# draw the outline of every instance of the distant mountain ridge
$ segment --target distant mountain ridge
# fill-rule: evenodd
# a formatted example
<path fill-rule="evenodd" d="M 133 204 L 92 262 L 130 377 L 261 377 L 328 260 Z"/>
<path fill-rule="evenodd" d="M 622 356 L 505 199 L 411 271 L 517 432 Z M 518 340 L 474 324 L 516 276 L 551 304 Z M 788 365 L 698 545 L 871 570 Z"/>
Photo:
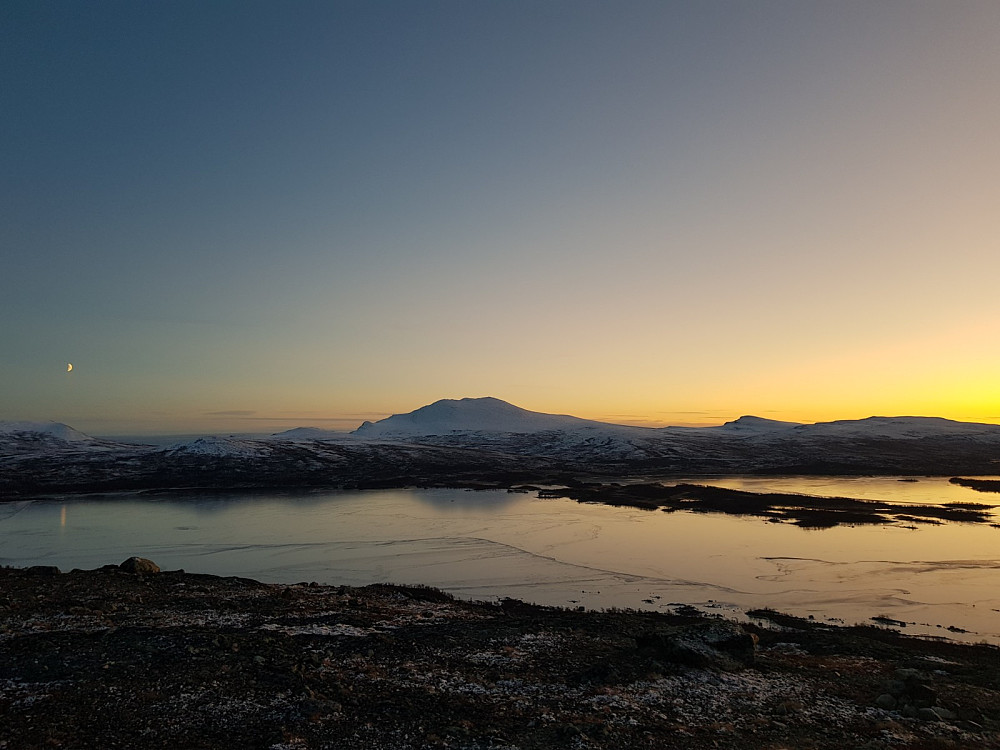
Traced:
<path fill-rule="evenodd" d="M 655 428 L 615 424 L 571 416 L 529 411 L 494 397 L 443 399 L 410 412 L 391 416 L 375 422 L 365 422 L 351 434 L 364 438 L 433 436 L 460 433 L 502 433 L 525 434 L 555 431 L 610 430 L 619 435 L 626 433 L 647 436 L 658 433 L 706 433 L 719 432 L 737 436 L 847 436 L 907 439 L 947 435 L 970 436 L 989 434 L 1000 435 L 1000 425 L 956 421 L 938 417 L 899 416 L 895 417 L 874 416 L 856 420 L 840 420 L 810 424 L 775 420 L 749 415 L 745 415 L 719 426 L 696 428 L 661 427 Z M 302 432 L 316 428 L 299 428 L 282 434 Z"/>
<path fill-rule="evenodd" d="M 528 435 L 538 433 L 565 432 L 579 433 L 591 441 L 598 434 L 644 439 L 670 435 L 674 437 L 721 435 L 752 438 L 874 438 L 910 440 L 933 437 L 1000 437 L 1000 424 L 964 422 L 938 417 L 908 416 L 873 416 L 861 419 L 811 423 L 790 422 L 745 415 L 719 426 L 701 427 L 644 427 L 611 423 L 566 415 L 531 411 L 494 397 L 457 398 L 442 399 L 406 413 L 396 414 L 374 422 L 366 421 L 350 433 L 305 426 L 270 435 L 267 440 L 296 440 L 404 439 L 437 436 L 471 437 L 490 434 Z M 82 444 L 104 442 L 60 422 L 0 421 L 0 439 L 42 439 Z M 210 438 L 218 444 L 231 438 L 205 435 L 199 447 L 206 448 L 205 439 Z"/>
<path fill-rule="evenodd" d="M 305 427 L 265 437 L 203 437 L 166 446 L 128 444 L 90 437 L 58 422 L 0 422 L 0 499 L 42 493 L 194 487 L 233 488 L 292 487 L 373 488 L 377 487 L 548 484 L 598 477 L 657 477 L 730 474 L 813 475 L 939 475 L 990 476 L 1000 474 L 1000 425 L 961 422 L 933 417 L 876 417 L 811 424 L 778 421 L 747 415 L 722 425 L 702 428 L 629 426 L 526 410 L 495 398 L 443 399 L 410 412 L 366 423 L 350 434 Z"/>
<path fill-rule="evenodd" d="M 775 420 L 749 415 L 744 415 L 733 421 L 727 422 L 717 429 L 719 429 L 734 433 L 754 434 L 771 433 L 803 426 L 801 423 Z"/>
<path fill-rule="evenodd" d="M 994 434 L 1000 434 L 1000 425 L 981 423 L 963 422 L 936 417 L 900 416 L 895 417 L 874 416 L 857 420 L 840 420 L 802 425 L 794 429 L 815 435 L 850 435 L 904 439 L 915 439 L 948 435 L 959 436 L 970 436 Z"/>
<path fill-rule="evenodd" d="M 45 422 L 27 421 L 0 421 L 0 435 L 7 436 L 33 436 L 46 437 L 68 442 L 93 442 L 95 438 L 78 431 L 66 424 L 52 421 Z"/>
<path fill-rule="evenodd" d="M 352 434 L 366 438 L 396 436 L 439 435 L 460 432 L 534 433 L 556 430 L 572 430 L 595 426 L 608 427 L 612 425 L 567 415 L 557 415 L 530 411 L 493 397 L 442 399 L 408 413 L 394 415 L 376 422 L 365 422 Z"/>

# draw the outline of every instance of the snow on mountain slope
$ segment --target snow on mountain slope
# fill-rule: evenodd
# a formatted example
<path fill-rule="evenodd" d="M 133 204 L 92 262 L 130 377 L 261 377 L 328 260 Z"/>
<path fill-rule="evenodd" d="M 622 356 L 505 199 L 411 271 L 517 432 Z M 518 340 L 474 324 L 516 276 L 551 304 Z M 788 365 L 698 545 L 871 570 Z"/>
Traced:
<path fill-rule="evenodd" d="M 733 421 L 728 422 L 716 428 L 709 428 L 729 433 L 749 436 L 779 433 L 793 428 L 803 426 L 799 423 L 774 420 L 748 415 L 744 415 Z"/>
<path fill-rule="evenodd" d="M 123 471 L 128 461 L 164 461 L 164 466 L 197 467 L 200 461 L 211 468 L 220 457 L 264 464 L 289 472 L 342 460 L 344 455 L 369 451 L 396 461 L 406 450 L 443 449 L 444 454 L 433 453 L 436 462 L 451 449 L 563 461 L 582 467 L 626 463 L 663 470 L 712 473 L 793 467 L 833 466 L 836 471 L 898 468 L 904 472 L 942 470 L 969 473 L 972 464 L 982 473 L 994 473 L 993 465 L 1000 461 L 1000 425 L 968 423 L 928 417 L 880 417 L 812 424 L 798 424 L 745 416 L 721 426 L 702 428 L 652 428 L 613 424 L 525 410 L 493 397 L 438 401 L 408 414 L 395 415 L 347 434 L 316 428 L 298 428 L 264 438 L 203 437 L 161 448 L 116 443 L 89 437 L 61 423 L 0 422 L 0 459 L 8 464 L 29 457 L 50 457 L 55 461 L 93 462 L 111 457 L 116 462 L 109 471 Z"/>
<path fill-rule="evenodd" d="M 267 455 L 271 453 L 271 447 L 263 440 L 241 439 L 211 436 L 198 438 L 194 440 L 173 445 L 163 451 L 168 455 L 175 455 L 251 458 Z"/>
<path fill-rule="evenodd" d="M 917 439 L 939 437 L 958 437 L 1000 439 L 1000 425 L 961 422 L 935 417 L 875 417 L 858 420 L 841 420 L 823 423 L 801 425 L 794 428 L 790 435 L 796 437 L 829 438 L 870 438 L 893 439 Z"/>
<path fill-rule="evenodd" d="M 948 438 L 961 437 L 1000 442 L 1000 425 L 959 422 L 935 417 L 875 417 L 810 424 L 774 420 L 748 415 L 720 426 L 700 428 L 651 428 L 611 424 L 569 416 L 528 411 L 494 397 L 441 400 L 406 414 L 397 414 L 374 423 L 367 422 L 350 434 L 356 438 L 404 440 L 433 437 L 449 437 L 466 443 L 497 444 L 513 440 L 500 435 L 534 435 L 531 445 L 544 445 L 546 453 L 585 449 L 595 454 L 604 451 L 624 457 L 633 454 L 657 453 L 679 446 L 703 446 L 733 439 L 752 443 L 806 439 L 827 439 L 831 440 Z M 528 449 L 523 440 L 518 440 L 520 452 Z"/>
<path fill-rule="evenodd" d="M 566 431 L 595 426 L 610 427 L 615 426 L 565 415 L 554 415 L 526 410 L 492 397 L 483 398 L 443 399 L 409 413 L 393 415 L 377 422 L 365 422 L 352 434 L 365 438 L 443 435 L 457 432 L 490 433 L 531 433 L 557 430 Z"/>
<path fill-rule="evenodd" d="M 54 422 L 8 421 L 0 421 L 0 435 L 27 437 L 36 436 L 56 439 L 68 442 L 79 443 L 95 442 L 95 439 L 62 423 Z"/>

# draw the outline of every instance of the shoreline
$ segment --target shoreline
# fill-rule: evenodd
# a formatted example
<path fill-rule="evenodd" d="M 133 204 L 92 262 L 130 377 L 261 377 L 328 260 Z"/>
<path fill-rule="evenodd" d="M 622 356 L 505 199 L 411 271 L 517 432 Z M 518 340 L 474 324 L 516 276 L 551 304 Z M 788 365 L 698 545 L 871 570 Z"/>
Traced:
<path fill-rule="evenodd" d="M 586 519 L 596 513 L 599 517 L 632 519 L 640 523 L 649 518 L 647 529 L 659 529 L 645 535 L 666 540 L 685 534 L 675 529 L 694 529 L 696 534 L 706 533 L 699 529 L 713 530 L 719 524 L 741 534 L 750 534 L 758 540 L 753 553 L 734 571 L 752 570 L 769 583 L 760 584 L 746 573 L 738 582 L 725 570 L 712 568 L 710 573 L 689 563 L 689 557 L 678 557 L 668 566 L 664 564 L 651 572 L 623 564 L 622 560 L 604 565 L 599 561 L 574 556 L 553 558 L 553 564 L 579 565 L 589 577 L 590 566 L 599 565 L 598 577 L 568 584 L 562 580 L 565 574 L 562 570 L 524 566 L 519 578 L 515 574 L 513 586 L 503 576 L 479 578 L 476 586 L 453 575 L 412 575 L 397 561 L 415 556 L 423 563 L 427 562 L 426 553 L 435 554 L 435 564 L 448 566 L 470 554 L 466 551 L 444 554 L 428 545 L 420 546 L 415 542 L 389 553 L 380 551 L 388 559 L 371 574 L 354 572 L 347 582 L 337 572 L 338 559 L 351 566 L 349 554 L 342 553 L 343 539 L 335 534 L 321 537 L 332 549 L 298 554 L 294 562 L 301 571 L 295 575 L 311 576 L 325 583 L 344 582 L 361 585 L 384 579 L 389 571 L 389 580 L 406 580 L 441 587 L 457 595 L 469 597 L 488 597 L 499 590 L 501 596 L 521 597 L 544 605 L 567 606 L 581 604 L 591 609 L 606 607 L 634 607 L 660 612 L 668 607 L 668 602 L 689 604 L 707 612 L 715 612 L 738 618 L 748 611 L 768 606 L 803 617 L 811 616 L 828 623 L 880 624 L 901 629 L 905 633 L 930 637 L 943 637 L 964 642 L 998 642 L 995 626 L 994 592 L 983 588 L 996 578 L 981 560 L 975 570 L 967 570 L 972 563 L 959 556 L 963 551 L 947 550 L 935 557 L 927 557 L 922 540 L 926 537 L 927 543 L 956 534 L 976 534 L 976 549 L 989 549 L 997 533 L 983 523 L 966 525 L 953 522 L 921 526 L 922 531 L 912 530 L 908 521 L 879 516 L 880 524 L 857 524 L 857 529 L 843 528 L 839 531 L 828 531 L 830 524 L 815 531 L 794 523 L 776 514 L 789 512 L 787 505 L 789 498 L 799 497 L 814 502 L 816 497 L 743 492 L 739 490 L 715 490 L 724 497 L 746 496 L 769 503 L 779 500 L 783 505 L 774 511 L 767 504 L 760 515 L 745 512 L 739 504 L 718 513 L 687 507 L 682 503 L 680 509 L 689 512 L 664 515 L 654 513 L 619 510 L 615 506 L 630 504 L 621 502 L 599 503 L 610 507 L 603 510 L 587 510 L 585 498 L 577 514 L 572 508 L 582 499 L 571 496 L 610 489 L 617 492 L 635 487 L 640 495 L 651 487 L 642 483 L 623 487 L 577 483 L 570 494 L 569 488 L 546 488 L 550 493 L 570 496 L 556 501 L 557 506 Z M 75 502 L 99 502 L 106 511 L 115 514 L 118 500 L 136 500 L 137 513 L 145 517 L 147 502 L 157 506 L 163 501 L 169 509 L 174 492 L 150 492 L 85 495 L 39 498 L 7 507 L 12 515 L 28 510 L 22 503 L 38 502 L 45 503 L 27 514 L 38 513 L 45 529 L 56 528 L 61 536 L 68 517 L 70 522 L 65 530 L 68 535 L 85 516 L 75 516 L 72 509 Z M 236 554 L 227 554 L 223 564 L 203 562 L 175 551 L 160 551 L 169 567 L 202 568 L 207 564 L 207 570 L 215 574 L 261 576 L 266 580 L 278 583 L 289 581 L 287 577 L 258 564 L 257 557 L 267 556 L 268 543 L 276 540 L 251 536 L 246 539 L 249 549 L 258 546 L 259 552 L 247 552 L 245 562 Z M 871 538 L 874 528 L 885 528 L 892 536 L 909 549 L 891 565 L 864 562 L 882 560 L 878 546 L 868 550 L 868 556 L 841 557 L 835 544 L 839 536 Z M 486 504 L 520 502 L 519 495 L 530 491 L 524 487 L 506 489 L 479 485 L 473 488 L 481 491 L 468 495 L 463 492 L 448 494 L 454 503 L 469 502 L 474 507 Z M 216 499 L 223 498 L 222 508 L 242 508 L 242 505 L 230 506 L 229 502 L 235 500 L 253 503 L 258 493 L 214 490 L 203 495 L 210 508 L 217 508 Z M 107 561 L 100 549 L 94 548 L 91 554 L 83 556 L 59 555 L 50 559 L 66 567 L 90 567 Z M 46 562 L 45 548 L 35 545 L 33 554 L 14 554 L 13 547 L 8 554 L 7 563 L 23 565 Z M 940 605 L 939 588 L 953 584 L 964 586 L 964 605 L 955 601 L 949 606 Z M 279 493 L 272 490 L 260 490 L 260 496 L 279 498 L 277 502 L 292 504 L 299 498 L 299 492 Z M 855 579 L 852 603 L 841 603 L 841 583 L 847 576 Z M 513 544 L 516 551 L 518 542 L 508 528 L 506 536 L 489 537 L 501 548 Z M 892 576 L 876 586 L 867 585 L 867 577 L 890 568 Z M 520 550 L 529 556 L 546 547 L 537 541 Z M 367 505 L 365 491 L 351 491 L 352 502 Z M 213 536 L 195 538 L 207 550 L 214 550 Z M 193 498 L 187 490 L 177 490 L 180 496 L 198 503 L 202 498 L 202 492 Z M 124 555 L 131 551 L 126 545 L 115 545 L 113 555 Z M 30 521 L 19 525 L 12 521 L 11 530 L 35 528 Z M 616 549 L 625 549 L 630 542 L 619 534 Z M 878 515 L 879 504 L 851 500 L 873 509 L 872 513 Z M 186 519 L 183 528 L 200 526 L 200 519 Z M 477 549 L 479 558 L 488 559 L 494 552 Z M 299 537 L 284 535 L 280 541 L 295 544 Z M 517 581 L 542 582 L 538 585 L 529 587 L 517 585 Z M 657 492 L 673 492 L 674 488 L 664 488 L 657 485 L 651 488 Z M 171 536 L 178 544 L 187 540 L 185 534 Z M 378 540 L 387 541 L 397 540 L 392 536 L 378 535 Z M 582 574 L 574 570 L 565 580 L 570 581 Z M 546 500 L 533 501 L 534 506 L 544 509 Z M 912 580 L 905 577 L 910 570 L 920 575 Z M 426 530 L 418 537 L 435 536 L 436 532 Z M 797 541 L 815 535 L 816 543 Z M 621 524 L 616 520 L 608 529 L 609 533 Z M 491 495 L 504 492 L 516 493 L 503 497 Z M 522 563 L 514 561 L 513 570 L 519 570 Z M 649 553 L 656 553 L 655 546 L 647 545 Z M 144 544 L 152 543 L 153 537 L 147 535 Z M 326 492 L 313 489 L 318 498 Z M 306 516 L 311 505 L 306 497 Z M 724 520 L 727 515 L 744 517 Z M 782 576 L 792 584 L 781 584 Z M 934 498 L 936 491 L 924 494 Z M 474 498 L 485 493 L 491 497 Z M 822 545 L 828 549 L 820 550 L 815 545 Z M 674 540 L 683 546 L 683 538 Z M 842 567 L 847 561 L 851 568 Z M 397 541 L 410 538 L 401 536 Z M 929 487 L 941 486 L 939 482 Z M 901 506 L 891 506 L 898 511 Z"/>
<path fill-rule="evenodd" d="M 627 483 L 555 477 L 533 482 L 454 481 L 437 483 L 379 482 L 354 486 L 284 485 L 264 486 L 181 486 L 51 491 L 0 497 L 0 504 L 40 500 L 64 500 L 114 496 L 169 496 L 176 493 L 203 493 L 207 495 L 294 493 L 312 494 L 325 492 L 406 489 L 457 489 L 479 491 L 536 492 L 539 499 L 568 498 L 579 502 L 666 512 L 687 511 L 762 518 L 775 523 L 788 523 L 808 529 L 822 529 L 845 525 L 891 525 L 938 524 L 946 522 L 986 523 L 1000 530 L 1000 521 L 990 514 L 1000 503 L 956 502 L 910 504 L 846 497 L 822 496 L 791 492 L 751 491 L 712 486 L 679 475 L 675 484 L 670 478 L 653 479 L 637 477 Z M 949 482 L 983 494 L 1000 493 L 1000 481 L 951 476 Z M 851 475 L 844 478 L 893 477 L 898 475 Z M 739 474 L 718 474 L 717 479 L 746 476 Z M 946 475 L 921 475 L 927 478 L 943 479 Z M 767 476 L 752 475 L 761 480 Z M 898 481 L 911 481 L 904 477 Z"/>

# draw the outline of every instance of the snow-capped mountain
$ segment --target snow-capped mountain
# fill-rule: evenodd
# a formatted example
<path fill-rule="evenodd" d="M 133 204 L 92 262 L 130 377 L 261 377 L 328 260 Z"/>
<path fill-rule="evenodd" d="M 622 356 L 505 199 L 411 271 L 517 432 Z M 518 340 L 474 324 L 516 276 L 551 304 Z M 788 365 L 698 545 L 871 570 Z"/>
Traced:
<path fill-rule="evenodd" d="M 833 437 L 876 438 L 911 440 L 938 437 L 995 437 L 1000 435 L 1000 425 L 962 422 L 935 417 L 915 417 L 911 416 L 893 417 L 875 416 L 858 420 L 840 420 L 822 423 L 799 425 L 795 427 L 795 434 L 817 437 Z"/>
<path fill-rule="evenodd" d="M 405 414 L 397 414 L 376 422 L 365 422 L 353 434 L 366 438 L 389 437 L 393 438 L 436 435 L 446 435 L 459 432 L 470 433 L 515 433 L 524 434 L 556 430 L 564 431 L 596 426 L 610 426 L 602 423 L 566 415 L 556 415 L 526 410 L 494 397 L 443 399 Z"/>
<path fill-rule="evenodd" d="M 377 422 L 365 422 L 352 435 L 368 438 L 412 439 L 443 436 L 474 438 L 491 434 L 573 433 L 570 442 L 605 440 L 654 441 L 734 437 L 758 439 L 777 438 L 836 438 L 908 440 L 935 437 L 1000 437 L 1000 425 L 961 422 L 935 417 L 872 417 L 856 420 L 841 420 L 811 424 L 775 420 L 746 415 L 717 427 L 691 428 L 668 427 L 654 428 L 612 424 L 565 415 L 548 414 L 526 410 L 496 398 L 445 399 L 404 414 L 397 414 Z M 317 439 L 323 431 L 312 428 L 299 428 L 279 436 L 310 438 L 310 431 L 314 431 Z"/>
<path fill-rule="evenodd" d="M 770 472 L 789 473 L 927 473 L 975 470 L 994 474 L 1000 466 L 1000 425 L 962 423 L 938 418 L 910 417 L 879 417 L 812 424 L 777 421 L 749 415 L 716 427 L 693 428 L 677 427 L 652 428 L 621 425 L 527 411 L 495 398 L 440 401 L 407 414 L 396 415 L 373 424 L 367 423 L 353 434 L 370 442 L 393 440 L 405 443 L 467 449 L 487 449 L 511 455 L 560 461 L 595 468 L 616 466 L 628 471 L 652 471 L 698 473 Z"/>
<path fill-rule="evenodd" d="M 266 455 L 271 452 L 267 442 L 260 440 L 231 438 L 227 437 L 210 436 L 179 443 L 167 447 L 165 452 L 171 455 L 231 457 L 244 457 L 248 458 Z"/>
<path fill-rule="evenodd" d="M 53 421 L 45 422 L 21 421 L 0 421 L 0 436 L 8 437 L 35 438 L 47 438 L 74 443 L 96 442 L 94 438 L 76 430 L 65 424 Z"/>
<path fill-rule="evenodd" d="M 855 420 L 840 420 L 807 424 L 779 421 L 752 416 L 744 416 L 715 428 L 699 428 L 732 435 L 800 439 L 837 438 L 910 440 L 941 437 L 989 438 L 1000 436 L 1000 425 L 962 422 L 935 417 L 918 417 L 908 416 L 888 417 L 876 416 Z"/>
<path fill-rule="evenodd" d="M 10 459 L 45 455 L 60 456 L 60 461 L 71 455 L 109 455 L 132 450 L 139 452 L 150 450 L 150 446 L 128 445 L 110 440 L 92 437 L 65 424 L 57 422 L 13 421 L 0 421 L 0 462 Z"/>
<path fill-rule="evenodd" d="M 726 423 L 715 429 L 730 434 L 735 434 L 751 436 L 780 433 L 801 426 L 801 423 L 773 420 L 750 415 L 746 415 Z"/>
<path fill-rule="evenodd" d="M 349 435 L 316 428 L 299 428 L 265 438 L 205 437 L 162 448 L 97 440 L 60 423 L 0 422 L 0 499 L 49 492 L 73 492 L 172 487 L 382 487 L 528 483 L 549 484 L 598 477 L 659 477 L 707 474 L 909 474 L 994 475 L 1000 472 L 1000 425 L 966 423 L 927 417 L 875 417 L 804 425 L 746 416 L 720 426 L 703 428 L 627 426 L 530 411 L 492 397 L 441 401 L 361 427 Z"/>
<path fill-rule="evenodd" d="M 694 428 L 673 427 L 653 428 L 611 424 L 568 416 L 528 411 L 495 398 L 442 400 L 406 414 L 398 414 L 375 423 L 365 423 L 352 435 L 370 442 L 388 441 L 469 449 L 488 449 L 513 455 L 583 463 L 592 466 L 613 464 L 655 467 L 668 471 L 730 472 L 786 469 L 790 472 L 847 471 L 851 468 L 889 472 L 893 466 L 902 471 L 932 463 L 938 443 L 942 452 L 962 459 L 961 444 L 978 440 L 986 451 L 997 447 L 995 458 L 1000 459 L 1000 425 L 970 424 L 935 418 L 909 417 L 880 417 L 813 424 L 779 421 L 748 415 L 716 427 Z M 920 459 L 912 452 L 919 449 Z"/>

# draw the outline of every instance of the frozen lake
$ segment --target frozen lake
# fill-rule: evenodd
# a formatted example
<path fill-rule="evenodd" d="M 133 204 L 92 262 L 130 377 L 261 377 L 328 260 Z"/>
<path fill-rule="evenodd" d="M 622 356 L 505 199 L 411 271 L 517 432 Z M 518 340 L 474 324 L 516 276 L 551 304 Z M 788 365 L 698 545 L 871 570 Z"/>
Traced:
<path fill-rule="evenodd" d="M 864 526 L 811 530 L 754 519 L 683 512 L 665 513 L 538 498 L 533 493 L 473 492 L 462 490 L 389 490 L 356 492 L 130 495 L 28 501 L 0 505 L 0 563 L 10 565 L 50 564 L 64 569 L 93 568 L 137 554 L 155 560 L 162 568 L 248 577 L 274 582 L 314 581 L 356 585 L 382 581 L 434 585 L 466 598 L 489 599 L 508 596 L 551 605 L 666 609 L 675 602 L 732 615 L 763 606 L 818 619 L 861 623 L 878 614 L 911 623 L 904 631 L 1000 643 L 1000 528 L 954 523 L 914 528 Z M 893 478 L 809 478 L 728 478 L 696 481 L 740 488 L 869 498 L 900 502 L 1000 502 L 1000 495 L 978 493 L 933 477 L 905 483 Z M 949 625 L 969 631 L 965 634 L 945 631 Z"/>

